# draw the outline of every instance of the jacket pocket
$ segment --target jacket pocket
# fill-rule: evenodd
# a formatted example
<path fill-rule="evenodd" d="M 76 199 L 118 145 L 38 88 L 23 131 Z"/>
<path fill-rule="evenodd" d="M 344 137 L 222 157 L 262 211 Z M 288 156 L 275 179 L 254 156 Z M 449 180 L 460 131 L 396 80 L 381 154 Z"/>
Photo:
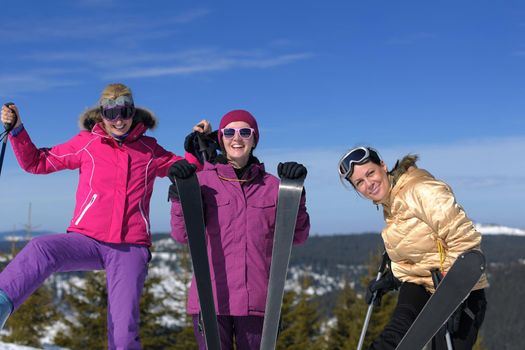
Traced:
<path fill-rule="evenodd" d="M 97 197 L 97 194 L 94 194 L 89 202 L 84 208 L 79 216 L 75 222 L 75 225 L 78 225 L 86 213 L 93 204 Z"/>
<path fill-rule="evenodd" d="M 276 212 L 276 202 L 269 200 L 262 200 L 260 199 L 256 201 L 248 204 L 249 208 L 248 216 L 251 220 L 251 224 L 250 231 L 257 232 L 260 236 L 269 238 L 273 239 L 273 235 L 275 226 Z"/>

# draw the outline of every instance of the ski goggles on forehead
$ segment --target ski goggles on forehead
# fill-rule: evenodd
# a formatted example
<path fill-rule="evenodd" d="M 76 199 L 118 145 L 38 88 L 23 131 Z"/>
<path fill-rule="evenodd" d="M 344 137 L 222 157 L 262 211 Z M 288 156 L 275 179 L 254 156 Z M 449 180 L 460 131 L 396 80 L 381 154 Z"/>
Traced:
<path fill-rule="evenodd" d="M 339 162 L 339 166 L 338 167 L 339 171 L 339 175 L 343 178 L 348 179 L 352 174 L 354 165 L 359 165 L 365 163 L 369 160 L 371 155 L 370 149 L 365 147 L 358 147 L 351 150 L 344 155 Z"/>
<path fill-rule="evenodd" d="M 224 138 L 228 139 L 232 139 L 235 135 L 237 133 L 241 138 L 246 139 L 250 138 L 253 134 L 255 129 L 251 128 L 222 128 L 221 131 Z"/>
<path fill-rule="evenodd" d="M 124 96 L 120 96 L 115 99 L 106 98 L 102 98 L 99 103 L 102 108 L 108 109 L 113 108 L 119 106 L 134 106 L 134 102 L 132 97 L 128 95 L 122 95 Z"/>

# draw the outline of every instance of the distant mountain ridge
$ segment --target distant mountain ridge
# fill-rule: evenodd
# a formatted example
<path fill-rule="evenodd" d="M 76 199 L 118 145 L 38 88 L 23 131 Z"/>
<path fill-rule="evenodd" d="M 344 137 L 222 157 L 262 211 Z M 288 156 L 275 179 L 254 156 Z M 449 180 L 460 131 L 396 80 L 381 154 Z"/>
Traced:
<path fill-rule="evenodd" d="M 501 225 L 495 224 L 491 224 L 475 223 L 475 228 L 484 235 L 506 235 L 521 236 L 525 236 L 525 229 L 517 228 Z M 19 230 L 9 231 L 0 232 L 0 241 L 21 240 L 25 240 L 27 235 L 26 230 L 20 229 Z M 31 237 L 33 237 L 50 234 L 57 233 L 51 231 L 43 230 L 31 231 Z M 364 234 L 362 233 L 345 233 L 340 235 L 355 234 Z M 322 236 L 330 236 L 330 234 L 323 234 Z"/>
<path fill-rule="evenodd" d="M 0 241 L 21 240 L 26 240 L 26 238 L 28 234 L 26 230 L 20 229 L 19 230 L 9 231 L 0 232 Z M 33 237 L 51 234 L 56 233 L 56 232 L 49 231 L 45 230 L 39 230 L 35 231 L 31 231 L 29 236 Z"/>

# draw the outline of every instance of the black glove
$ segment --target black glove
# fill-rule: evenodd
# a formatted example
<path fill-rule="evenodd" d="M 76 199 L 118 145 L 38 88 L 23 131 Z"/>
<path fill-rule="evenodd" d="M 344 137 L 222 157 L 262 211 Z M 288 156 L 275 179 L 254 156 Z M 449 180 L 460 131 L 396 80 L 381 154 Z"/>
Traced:
<path fill-rule="evenodd" d="M 464 311 L 465 303 L 466 302 L 462 302 L 455 311 L 450 317 L 447 322 L 447 328 L 451 334 L 455 334 L 457 333 L 459 329 L 463 311 Z"/>
<path fill-rule="evenodd" d="M 374 301 L 374 306 L 380 306 L 382 296 L 387 292 L 393 290 L 397 290 L 402 283 L 395 277 L 390 269 L 386 269 L 388 270 L 381 276 L 379 280 L 372 280 L 368 285 L 365 298 L 368 305 L 372 302 L 373 294 L 377 291 L 376 299 L 375 297 Z"/>
<path fill-rule="evenodd" d="M 168 172 L 168 175 L 173 184 L 174 183 L 176 178 L 184 179 L 188 178 L 195 173 L 196 169 L 195 165 L 189 163 L 186 159 L 182 159 L 172 164 Z"/>
<path fill-rule="evenodd" d="M 279 178 L 297 179 L 302 177 L 306 177 L 307 173 L 307 170 L 305 166 L 296 162 L 287 162 L 283 163 L 279 163 L 277 170 Z"/>
<path fill-rule="evenodd" d="M 217 136 L 218 130 L 207 135 L 194 132 L 187 135 L 184 142 L 184 148 L 187 152 L 192 154 L 198 159 L 201 164 L 204 164 L 203 151 L 206 156 L 206 160 L 211 163 L 217 155 L 217 151 L 219 148 L 217 141 Z M 203 142 L 199 143 L 199 137 L 200 137 Z"/>

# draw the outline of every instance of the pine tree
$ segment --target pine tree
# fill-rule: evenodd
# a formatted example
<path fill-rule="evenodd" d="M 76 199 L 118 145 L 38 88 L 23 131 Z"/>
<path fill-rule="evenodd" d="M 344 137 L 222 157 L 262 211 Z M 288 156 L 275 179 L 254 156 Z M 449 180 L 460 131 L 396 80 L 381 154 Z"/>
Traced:
<path fill-rule="evenodd" d="M 184 316 L 180 315 L 180 317 L 184 317 L 184 322 L 182 327 L 178 331 L 176 335 L 176 342 L 172 349 L 175 350 L 197 349 L 198 347 L 193 328 L 193 321 L 191 315 L 184 314 Z M 179 250 L 180 260 L 179 265 L 180 271 L 179 275 L 182 282 L 185 287 L 183 294 L 184 296 L 184 305 L 188 304 L 187 303 L 189 284 L 192 276 L 192 265 L 188 246 L 180 246 L 181 249 Z M 171 298 L 176 298 L 176 295 Z"/>
<path fill-rule="evenodd" d="M 2 341 L 36 347 L 42 347 L 41 340 L 45 335 L 47 328 L 59 317 L 53 302 L 53 296 L 51 290 L 44 284 L 32 294 L 16 312 L 11 315 L 6 324 L 6 329 L 9 330 L 9 335 L 2 337 Z"/>
<path fill-rule="evenodd" d="M 39 288 L 21 305 L 19 309 L 10 316 L 5 326 L 9 333 L 8 335 L 2 337 L 3 341 L 24 345 L 39 347 L 41 346 L 41 339 L 45 336 L 47 328 L 59 317 L 53 302 L 53 295 L 51 289 L 45 284 Z M 16 246 L 17 240 L 12 240 L 11 249 L 11 255 L 7 254 L 3 255 L 7 260 L 11 260 L 16 255 L 18 250 Z"/>
<path fill-rule="evenodd" d="M 197 349 L 198 347 L 195 337 L 194 333 L 192 319 L 190 315 L 186 315 L 186 319 L 185 324 L 182 328 L 179 329 L 176 335 L 176 343 L 169 349 L 176 350 L 180 350 Z"/>
<path fill-rule="evenodd" d="M 159 350 L 168 349 L 172 349 L 171 345 L 176 342 L 175 334 L 176 330 L 163 324 L 163 318 L 170 314 L 170 309 L 162 302 L 166 299 L 165 295 L 160 296 L 156 296 L 154 292 L 154 288 L 160 288 L 162 280 L 160 276 L 148 276 L 144 288 L 140 304 L 140 337 L 142 345 L 145 349 Z"/>
<path fill-rule="evenodd" d="M 85 273 L 86 277 L 84 283 L 74 284 L 79 279 L 74 279 L 69 282 L 71 292 L 65 296 L 65 302 L 70 308 L 73 314 L 73 318 L 64 318 L 62 321 L 67 329 L 58 332 L 54 339 L 55 344 L 61 346 L 66 347 L 72 350 L 99 349 L 105 349 L 107 346 L 107 296 L 105 272 L 99 271 Z"/>
<path fill-rule="evenodd" d="M 277 341 L 277 350 L 284 350 L 321 349 L 320 332 L 320 317 L 317 310 L 318 310 L 317 304 L 307 295 L 306 290 L 311 284 L 310 278 L 303 278 L 301 291 L 297 297 L 297 302 L 293 304 L 296 294 L 293 292 L 286 292 L 283 301 L 281 331 Z"/>
<path fill-rule="evenodd" d="M 53 341 L 58 345 L 66 347 L 72 350 L 81 349 L 105 349 L 107 345 L 107 296 L 105 272 L 92 272 L 86 274 L 86 279 L 82 286 L 76 286 L 72 281 L 69 286 L 71 291 L 65 298 L 73 314 L 73 318 L 61 320 L 67 328 L 63 331 L 59 332 Z M 145 282 L 140 305 L 140 339 L 144 349 L 162 350 L 177 350 L 197 348 L 193 333 L 192 327 L 171 327 L 165 324 L 165 318 L 171 316 L 178 318 L 183 317 L 178 311 L 171 309 L 166 301 L 176 298 L 171 292 L 163 289 L 161 276 L 157 276 L 150 272 Z"/>
<path fill-rule="evenodd" d="M 294 319 L 293 311 L 295 302 L 297 298 L 297 294 L 294 290 L 285 291 L 283 296 L 283 300 L 281 310 L 281 315 L 277 340 L 276 348 L 279 350 L 283 350 L 287 349 L 287 345 L 293 341 L 292 337 L 289 334 L 288 329 L 293 325 Z"/>
<path fill-rule="evenodd" d="M 365 306 L 362 300 L 358 299 L 356 293 L 346 279 L 343 287 L 338 296 L 338 300 L 333 313 L 336 319 L 334 327 L 329 330 L 328 337 L 325 348 L 332 350 L 346 350 L 355 349 L 358 343 L 363 322 Z"/>

